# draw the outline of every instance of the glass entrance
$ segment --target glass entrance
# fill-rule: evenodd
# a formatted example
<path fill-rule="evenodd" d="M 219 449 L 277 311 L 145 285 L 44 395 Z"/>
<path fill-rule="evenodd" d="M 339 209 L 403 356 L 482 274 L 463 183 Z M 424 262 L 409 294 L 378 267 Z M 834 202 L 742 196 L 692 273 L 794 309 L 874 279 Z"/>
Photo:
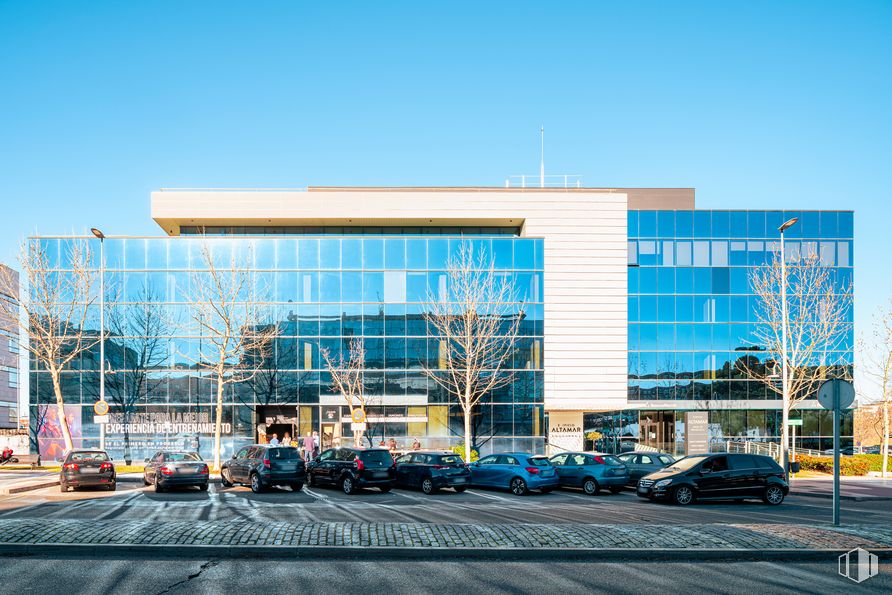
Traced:
<path fill-rule="evenodd" d="M 641 411 L 639 415 L 640 431 L 640 441 L 642 445 L 675 454 L 676 446 L 676 428 L 675 421 L 676 411 Z"/>

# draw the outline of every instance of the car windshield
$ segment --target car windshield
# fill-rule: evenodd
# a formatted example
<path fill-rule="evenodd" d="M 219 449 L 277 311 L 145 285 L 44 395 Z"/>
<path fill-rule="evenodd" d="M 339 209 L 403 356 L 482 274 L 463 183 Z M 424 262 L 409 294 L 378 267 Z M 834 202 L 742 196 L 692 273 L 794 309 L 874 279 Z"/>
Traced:
<path fill-rule="evenodd" d="M 682 470 L 682 471 L 690 469 L 707 459 L 707 456 L 689 456 L 691 457 L 686 457 L 674 462 L 669 468 L 672 469 Z"/>
<path fill-rule="evenodd" d="M 387 464 L 389 465 L 393 463 L 392 457 L 389 451 L 383 450 L 370 450 L 360 452 L 360 459 L 366 464 L 370 463 Z"/>
<path fill-rule="evenodd" d="M 546 457 L 542 456 L 543 457 L 530 457 L 528 460 L 531 465 L 539 467 L 550 466 L 550 461 Z"/>
<path fill-rule="evenodd" d="M 165 454 L 165 459 L 170 462 L 185 461 L 201 461 L 201 459 L 196 453 L 186 452 L 174 452 Z"/>
<path fill-rule="evenodd" d="M 464 465 L 463 461 L 461 457 L 457 455 L 447 455 L 440 457 L 439 463 L 443 465 Z"/>
<path fill-rule="evenodd" d="M 102 452 L 75 452 L 70 455 L 70 462 L 78 463 L 97 462 L 104 462 L 110 460 L 106 453 Z"/>
<path fill-rule="evenodd" d="M 298 450 L 294 448 L 289 448 L 272 448 L 268 451 L 270 459 L 279 460 L 294 460 L 300 458 L 300 454 Z"/>

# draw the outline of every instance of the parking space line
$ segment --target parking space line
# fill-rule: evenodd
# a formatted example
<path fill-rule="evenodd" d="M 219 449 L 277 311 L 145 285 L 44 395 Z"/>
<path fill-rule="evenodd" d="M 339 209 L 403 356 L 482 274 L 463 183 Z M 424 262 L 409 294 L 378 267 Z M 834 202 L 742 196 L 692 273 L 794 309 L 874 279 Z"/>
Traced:
<path fill-rule="evenodd" d="M 315 489 L 311 489 L 305 485 L 303 491 L 308 495 L 317 500 L 324 501 L 329 501 L 330 499 L 328 496 L 316 491 Z"/>
<path fill-rule="evenodd" d="M 472 494 L 491 500 L 502 502 L 516 503 L 515 499 L 508 498 L 478 491 L 474 490 L 467 490 L 466 493 Z"/>

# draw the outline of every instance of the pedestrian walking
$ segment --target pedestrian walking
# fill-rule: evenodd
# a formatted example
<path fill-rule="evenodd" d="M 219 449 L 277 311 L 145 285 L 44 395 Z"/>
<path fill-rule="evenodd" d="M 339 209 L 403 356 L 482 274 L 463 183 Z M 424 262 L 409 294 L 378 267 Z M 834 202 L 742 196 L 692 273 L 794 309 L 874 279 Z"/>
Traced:
<path fill-rule="evenodd" d="M 312 435 L 313 439 L 313 445 L 312 454 L 313 458 L 318 457 L 320 453 L 321 444 L 320 443 L 319 435 L 317 431 L 313 431 Z"/>
<path fill-rule="evenodd" d="M 306 462 L 310 462 L 311 460 L 315 458 L 315 445 L 313 433 L 307 431 L 307 434 L 303 441 L 304 458 Z"/>

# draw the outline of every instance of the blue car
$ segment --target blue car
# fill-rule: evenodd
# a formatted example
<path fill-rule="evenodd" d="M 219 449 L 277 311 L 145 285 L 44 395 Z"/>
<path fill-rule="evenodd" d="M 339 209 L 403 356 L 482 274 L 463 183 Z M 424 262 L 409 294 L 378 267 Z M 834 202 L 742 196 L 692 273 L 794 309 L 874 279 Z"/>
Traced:
<path fill-rule="evenodd" d="M 590 453 L 570 452 L 552 456 L 550 461 L 556 470 L 562 486 L 581 487 L 586 494 L 595 496 L 601 488 L 609 489 L 611 493 L 618 494 L 629 481 L 629 470 L 618 458 L 612 455 L 600 453 Z"/>
<path fill-rule="evenodd" d="M 469 465 L 472 486 L 481 486 L 508 489 L 515 495 L 525 495 L 531 490 L 538 490 L 544 493 L 550 492 L 559 485 L 559 479 L 555 470 L 545 456 L 513 452 L 488 455 Z"/>

